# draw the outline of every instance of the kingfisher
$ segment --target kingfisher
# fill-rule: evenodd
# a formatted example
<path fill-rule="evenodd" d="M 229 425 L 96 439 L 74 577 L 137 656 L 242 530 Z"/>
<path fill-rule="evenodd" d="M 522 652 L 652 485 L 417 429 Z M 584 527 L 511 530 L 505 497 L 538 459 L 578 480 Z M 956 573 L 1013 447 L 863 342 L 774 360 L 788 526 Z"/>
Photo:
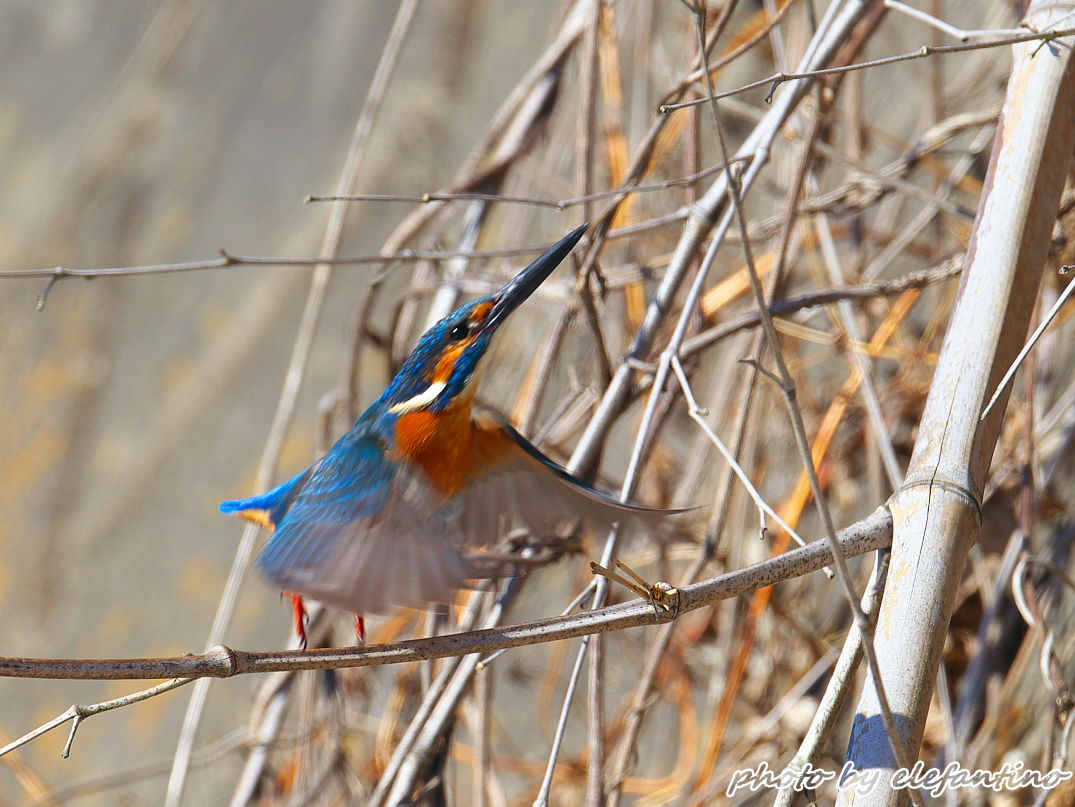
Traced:
<path fill-rule="evenodd" d="M 480 364 L 499 329 L 575 247 L 587 228 L 585 224 L 562 238 L 496 293 L 465 304 L 427 330 L 386 390 L 322 458 L 292 479 L 261 495 L 222 503 L 219 510 L 246 518 L 272 533 L 257 562 L 267 578 L 294 597 L 297 631 L 303 636 L 302 596 L 356 614 L 356 628 L 361 631 L 361 616 L 454 601 L 455 593 L 473 581 L 514 573 L 502 563 L 483 562 L 482 549 L 493 546 L 509 527 L 522 526 L 540 535 L 583 517 L 600 526 L 683 511 L 655 509 L 620 501 L 587 485 L 540 451 L 499 415 L 474 408 Z"/>

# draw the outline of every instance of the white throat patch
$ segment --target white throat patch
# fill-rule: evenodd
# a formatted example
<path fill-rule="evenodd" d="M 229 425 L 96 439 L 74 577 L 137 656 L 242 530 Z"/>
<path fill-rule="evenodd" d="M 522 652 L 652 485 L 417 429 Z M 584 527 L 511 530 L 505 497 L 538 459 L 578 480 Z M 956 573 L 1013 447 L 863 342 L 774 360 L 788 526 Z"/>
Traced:
<path fill-rule="evenodd" d="M 391 406 L 388 411 L 393 414 L 402 414 L 422 409 L 432 404 L 446 387 L 446 382 L 433 382 L 426 390 L 411 398 Z"/>

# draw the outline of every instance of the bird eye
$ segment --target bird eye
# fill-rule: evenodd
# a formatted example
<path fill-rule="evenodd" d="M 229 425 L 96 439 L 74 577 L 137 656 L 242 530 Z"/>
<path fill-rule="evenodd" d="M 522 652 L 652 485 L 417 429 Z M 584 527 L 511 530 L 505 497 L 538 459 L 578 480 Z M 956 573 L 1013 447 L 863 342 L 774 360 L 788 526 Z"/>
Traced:
<path fill-rule="evenodd" d="M 458 341 L 466 338 L 469 334 L 469 325 L 464 323 L 453 326 L 449 332 L 449 338 L 454 341 Z"/>

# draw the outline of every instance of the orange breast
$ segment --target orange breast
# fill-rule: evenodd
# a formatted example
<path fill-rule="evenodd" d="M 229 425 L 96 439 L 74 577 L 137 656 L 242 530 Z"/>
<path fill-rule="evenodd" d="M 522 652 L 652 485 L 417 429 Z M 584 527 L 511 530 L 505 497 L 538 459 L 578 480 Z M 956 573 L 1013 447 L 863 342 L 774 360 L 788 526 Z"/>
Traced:
<path fill-rule="evenodd" d="M 438 491 L 447 499 L 459 491 L 471 476 L 498 464 L 509 455 L 514 443 L 497 430 L 491 430 L 475 424 L 472 418 L 471 399 L 465 399 L 438 413 L 419 411 L 401 415 L 396 422 L 396 438 L 399 454 L 420 466 Z"/>
<path fill-rule="evenodd" d="M 398 450 L 403 457 L 418 464 L 425 472 L 437 490 L 447 498 L 457 492 L 464 482 L 469 471 L 471 447 L 471 403 L 467 401 L 438 412 L 418 411 L 401 415 L 396 422 L 396 437 Z"/>

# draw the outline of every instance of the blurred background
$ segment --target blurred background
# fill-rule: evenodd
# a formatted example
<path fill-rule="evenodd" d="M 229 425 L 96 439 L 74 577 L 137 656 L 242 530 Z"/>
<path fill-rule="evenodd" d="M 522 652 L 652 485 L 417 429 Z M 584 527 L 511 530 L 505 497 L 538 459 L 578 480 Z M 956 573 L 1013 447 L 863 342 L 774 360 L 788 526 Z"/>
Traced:
<path fill-rule="evenodd" d="M 213 270 L 59 281 L 35 310 L 47 279 L 0 279 L 0 600 L 2 656 L 107 657 L 174 655 L 203 650 L 243 528 L 217 512 L 218 501 L 258 492 L 256 478 L 311 283 L 311 266 L 243 265 Z M 0 11 L 0 268 L 138 266 L 239 256 L 317 257 L 333 208 L 303 198 L 336 190 L 357 120 L 400 5 L 332 0 L 209 3 L 202 0 L 7 0 Z M 803 136 L 823 106 L 817 140 L 828 148 L 801 195 L 825 216 L 850 285 L 937 269 L 912 299 L 887 292 L 854 304 L 858 333 L 850 340 L 830 308 L 791 313 L 783 330 L 810 436 L 826 432 L 821 473 L 839 526 L 871 512 L 891 491 L 852 371 L 848 344 L 865 342 L 884 320 L 896 325 L 870 358 L 894 453 L 903 467 L 957 283 L 942 264 L 966 246 L 1010 57 L 1007 48 L 913 62 L 850 76 L 807 100 L 775 144 L 770 165 L 747 203 L 761 268 L 773 268 L 785 197 L 800 166 Z M 679 180 L 721 163 L 707 107 L 679 111 L 654 139 L 658 103 L 699 97 L 704 83 L 685 79 L 698 56 L 695 18 L 679 2 L 420 1 L 373 124 L 354 192 L 411 195 L 451 188 L 559 200 L 630 184 Z M 625 799 L 642 805 L 718 798 L 699 771 L 767 759 L 776 766 L 798 742 L 825 678 L 809 679 L 787 704 L 780 698 L 839 645 L 848 620 L 838 592 L 815 577 L 787 585 L 768 603 L 725 602 L 686 625 L 673 642 Z M 487 373 L 481 399 L 507 412 L 561 462 L 568 458 L 668 266 L 689 206 L 714 182 L 713 174 L 633 197 L 607 216 L 614 233 L 584 296 L 568 266 L 525 308 Z M 300 389 L 274 468 L 278 480 L 307 466 L 377 394 L 437 306 L 491 289 L 530 258 L 521 256 L 338 265 L 333 269 Z M 430 671 L 388 669 L 311 679 L 302 687 L 251 804 L 362 803 L 417 703 Z M 63 728 L 0 760 L 0 804 L 161 804 L 190 688 L 87 720 L 65 761 Z M 608 197 L 568 206 L 356 202 L 348 205 L 338 255 L 541 246 L 611 210 Z M 488 804 L 531 804 L 542 771 L 575 645 L 516 649 L 497 664 Z M 817 18 L 812 3 L 709 3 L 718 88 L 727 89 L 797 65 Z M 227 804 L 248 754 L 247 729 L 261 681 L 244 677 L 211 685 L 182 803 Z M 649 504 L 712 504 L 723 483 L 722 462 L 681 404 L 669 398 L 648 449 L 638 497 Z M 819 535 L 779 396 L 763 382 L 747 428 L 742 464 L 803 535 Z M 0 739 L 11 740 L 66 709 L 135 691 L 139 684 L 0 680 Z M 752 331 L 698 348 L 688 368 L 716 429 L 731 442 L 739 389 L 756 382 L 735 361 L 755 350 Z M 230 647 L 283 648 L 291 636 L 288 604 L 252 574 L 223 636 Z M 757 516 L 739 491 L 699 529 L 719 545 L 707 575 L 766 557 L 773 543 L 756 540 Z M 736 238 L 716 259 L 691 335 L 730 321 L 753 307 Z M 588 541 L 586 554 L 533 574 L 507 621 L 558 614 L 588 580 L 585 561 L 601 551 Z M 1016 674 L 995 759 L 1016 751 L 1034 765 L 1043 743 L 1032 731 L 1048 700 L 1026 659 Z M 938 32 L 904 16 L 880 14 L 846 46 L 849 62 L 941 42 Z M 640 371 L 625 412 L 604 442 L 598 486 L 619 486 L 652 378 Z M 609 714 L 626 711 L 652 634 L 637 630 L 610 639 Z M 778 297 L 831 287 L 813 222 L 797 237 Z M 995 479 L 993 529 L 975 568 L 981 582 L 995 575 L 1011 531 L 1018 480 Z M 573 712 L 553 804 L 580 804 L 585 768 L 585 703 Z M 1018 19 L 1013 3 L 937 3 L 928 6 L 961 27 L 1012 27 Z M 652 579 L 679 579 L 700 547 L 632 548 L 632 564 Z M 469 712 L 449 754 L 453 792 L 471 794 L 478 720 Z M 733 150 L 767 110 L 765 87 L 729 100 L 723 109 Z M 973 636 L 984 605 L 973 589 L 954 637 L 952 685 L 977 651 Z M 317 754 L 343 748 L 343 774 L 301 802 Z M 1071 380 L 1060 346 L 1037 406 L 1046 415 Z M 426 634 L 421 618 L 371 621 L 375 641 Z M 335 616 L 321 642 L 351 643 L 349 619 Z M 724 689 L 736 653 L 747 660 L 742 689 Z M 826 751 L 838 769 L 847 733 L 836 735 Z M 719 703 L 731 704 L 731 727 L 712 722 Z M 544 56 L 571 29 L 559 61 Z M 1019 455 L 1018 429 L 1000 449 Z M 555 341 L 552 366 L 538 362 Z M 853 564 L 862 583 L 870 565 Z"/>
<path fill-rule="evenodd" d="M 0 642 L 6 655 L 77 656 L 169 655 L 202 649 L 242 528 L 216 511 L 219 500 L 253 493 L 255 470 L 274 412 L 309 281 L 310 268 L 269 268 L 59 283 L 40 314 L 34 308 L 43 283 L 12 280 L 0 287 L 3 425 L 0 429 L 0 603 Z M 394 3 L 57 2 L 6 2 L 0 10 L 0 172 L 0 253 L 3 266 L 120 266 L 213 258 L 220 249 L 255 255 L 316 256 L 330 207 L 302 204 L 305 195 L 334 191 L 354 126 L 397 9 Z M 424 4 L 407 39 L 358 184 L 366 192 L 423 192 L 446 183 L 505 95 L 544 46 L 559 13 L 557 3 L 489 3 L 477 10 L 464 0 Z M 118 711 L 86 733 L 70 760 L 62 761 L 59 733 L 19 753 L 49 786 L 171 755 L 186 700 L 182 695 L 146 702 L 144 710 Z M 313 460 L 318 442 L 318 403 L 345 375 L 356 311 L 370 273 L 365 266 L 335 272 L 280 465 L 293 473 Z M 59 684 L 0 680 L 0 732 L 13 737 L 48 713 L 134 691 L 130 684 Z M 227 640 L 239 646 L 283 647 L 290 620 L 276 593 L 260 583 L 245 589 Z M 344 231 L 341 254 L 374 254 L 406 207 L 356 204 Z M 244 724 L 254 681 L 214 693 L 203 730 L 209 738 Z M 7 765 L 0 768 L 2 801 L 24 802 L 28 783 Z M 163 788 L 161 779 L 141 790 L 138 803 L 155 804 Z M 213 786 L 189 803 L 216 803 Z M 370 385 L 384 383 L 383 365 L 369 372 Z M 381 391 L 365 386 L 365 403 Z"/>

